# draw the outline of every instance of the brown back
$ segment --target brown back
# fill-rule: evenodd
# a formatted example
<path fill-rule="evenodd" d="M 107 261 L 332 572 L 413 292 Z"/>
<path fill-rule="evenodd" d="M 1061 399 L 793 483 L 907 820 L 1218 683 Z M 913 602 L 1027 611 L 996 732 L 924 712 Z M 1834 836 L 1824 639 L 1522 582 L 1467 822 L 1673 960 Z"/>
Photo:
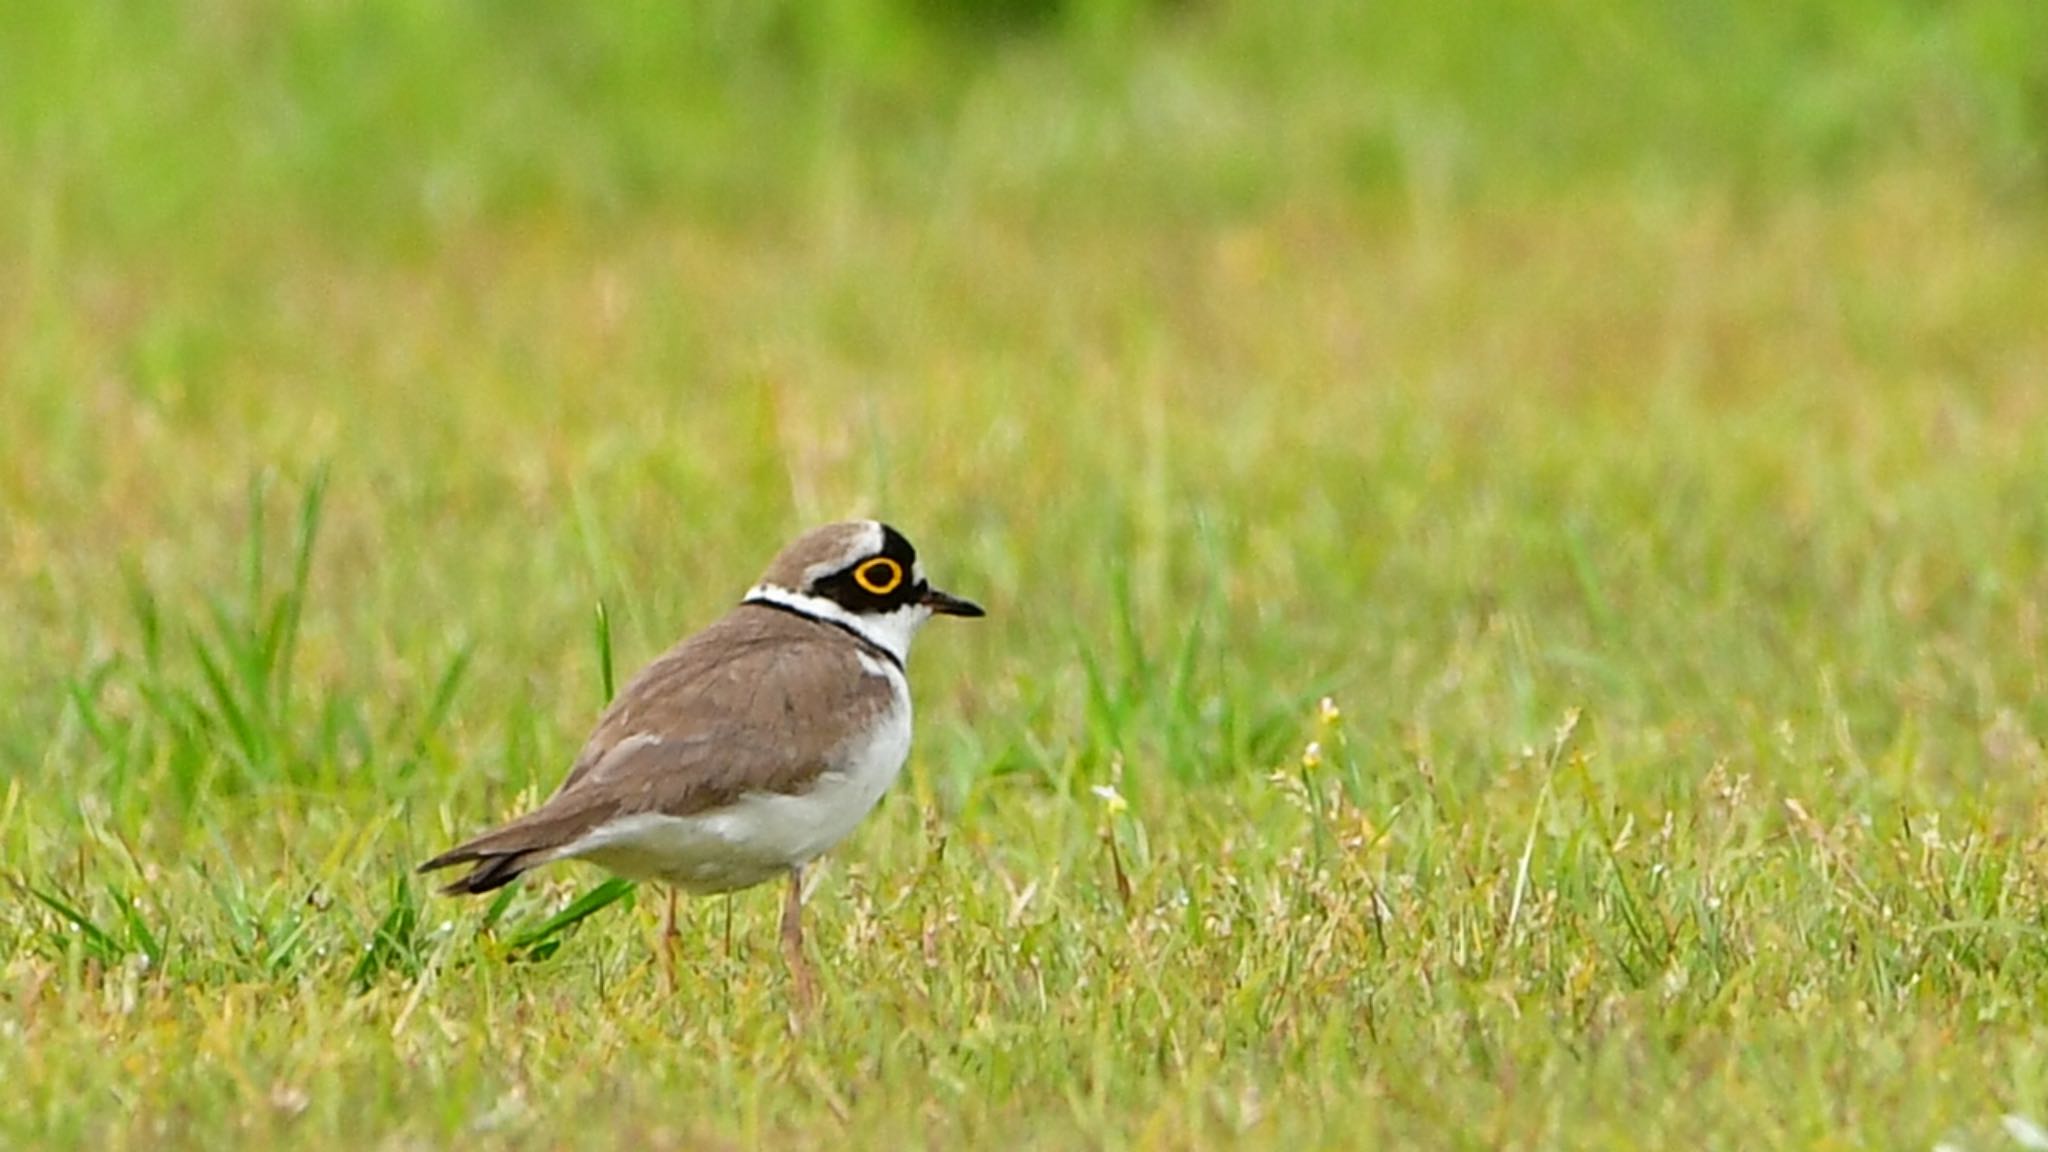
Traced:
<path fill-rule="evenodd" d="M 836 765 L 853 737 L 865 731 L 894 702 L 891 684 L 860 665 L 861 642 L 837 628 L 764 605 L 745 604 L 668 651 L 635 676 L 606 710 L 563 784 L 543 806 L 428 862 L 430 867 L 495 854 L 538 852 L 567 844 L 614 818 L 648 812 L 685 816 L 729 804 L 747 792 L 801 793 Z"/>

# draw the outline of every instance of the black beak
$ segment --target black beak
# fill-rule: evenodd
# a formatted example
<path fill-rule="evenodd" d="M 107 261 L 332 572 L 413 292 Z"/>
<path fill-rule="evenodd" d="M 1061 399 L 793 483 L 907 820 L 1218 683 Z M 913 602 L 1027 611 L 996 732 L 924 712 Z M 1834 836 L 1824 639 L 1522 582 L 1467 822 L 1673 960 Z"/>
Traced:
<path fill-rule="evenodd" d="M 973 618 L 986 615 L 984 609 L 971 601 L 951 595 L 927 584 L 918 601 L 936 614 Z"/>

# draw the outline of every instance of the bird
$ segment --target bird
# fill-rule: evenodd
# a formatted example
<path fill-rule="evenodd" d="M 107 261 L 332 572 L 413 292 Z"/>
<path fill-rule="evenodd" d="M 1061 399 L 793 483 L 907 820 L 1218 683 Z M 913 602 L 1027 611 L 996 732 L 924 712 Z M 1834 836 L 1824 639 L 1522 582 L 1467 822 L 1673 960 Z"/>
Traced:
<path fill-rule="evenodd" d="M 422 874 L 467 864 L 470 870 L 440 890 L 453 896 L 491 892 L 544 865 L 567 860 L 590 862 L 628 879 L 667 887 L 662 933 L 664 977 L 674 986 L 675 893 L 722 894 L 787 877 L 779 940 L 801 1008 L 815 1001 L 815 981 L 803 948 L 801 910 L 805 867 L 851 834 L 899 775 L 912 741 L 912 706 L 905 665 L 913 639 L 933 616 L 982 617 L 982 606 L 932 586 L 911 543 L 897 529 L 875 520 L 851 520 L 812 528 L 785 546 L 731 611 L 660 655 L 634 676 L 607 706 L 557 791 L 539 806 L 419 864 Z"/>

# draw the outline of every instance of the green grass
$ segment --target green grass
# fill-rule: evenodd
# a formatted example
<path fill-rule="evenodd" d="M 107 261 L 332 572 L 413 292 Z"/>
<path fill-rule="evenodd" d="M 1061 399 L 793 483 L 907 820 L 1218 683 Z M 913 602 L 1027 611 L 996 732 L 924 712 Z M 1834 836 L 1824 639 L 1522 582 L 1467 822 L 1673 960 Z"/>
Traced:
<path fill-rule="evenodd" d="M 370 4 L 26 5 L 0 40 L 0 1144 L 4 1146 L 249 1147 L 2011 1147 L 2006 1114 L 2048 1120 L 2048 491 L 2048 8 L 1847 0 L 1803 5 L 1026 3 L 638 4 L 581 8 Z M 538 875 L 492 902 L 441 899 L 411 866 L 555 786 L 614 680 L 727 607 L 792 532 L 853 513 L 886 515 L 921 545 L 936 580 L 991 607 L 987 621 L 935 624 L 913 657 L 919 739 L 903 781 L 819 875 L 808 913 L 825 1007 L 793 1037 L 770 891 L 686 904 L 683 994 L 661 993 L 651 901 L 573 868 Z"/>

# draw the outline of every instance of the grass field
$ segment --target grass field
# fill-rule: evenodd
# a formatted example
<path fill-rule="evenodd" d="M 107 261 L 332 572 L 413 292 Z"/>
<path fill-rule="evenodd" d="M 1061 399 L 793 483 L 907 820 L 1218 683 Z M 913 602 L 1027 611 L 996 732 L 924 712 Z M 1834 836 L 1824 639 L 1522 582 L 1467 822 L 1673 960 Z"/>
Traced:
<path fill-rule="evenodd" d="M 1839 0 L 1796 5 L 1166 3 L 332 4 L 62 5 L 18 7 L 0 50 L 0 1147 L 1785 1147 L 2014 1148 L 2048 1111 L 2048 6 Z M 793 1036 L 771 890 L 688 903 L 682 995 L 662 993 L 646 895 L 575 918 L 600 873 L 544 871 L 495 904 L 438 898 L 410 866 L 555 786 L 605 697 L 605 633 L 618 677 L 726 608 L 795 530 L 843 514 L 882 514 L 919 543 L 936 580 L 991 607 L 989 620 L 928 629 L 913 660 L 919 740 L 896 791 L 819 874 L 808 913 L 826 1004 Z"/>

